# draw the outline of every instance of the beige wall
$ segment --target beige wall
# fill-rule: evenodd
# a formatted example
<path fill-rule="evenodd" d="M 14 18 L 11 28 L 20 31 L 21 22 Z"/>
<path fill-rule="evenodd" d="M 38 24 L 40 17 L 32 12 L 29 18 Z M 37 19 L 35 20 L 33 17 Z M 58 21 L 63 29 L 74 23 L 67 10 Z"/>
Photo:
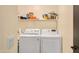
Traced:
<path fill-rule="evenodd" d="M 3 35 L 2 30 L 3 30 L 2 27 L 3 29 L 2 22 L 3 24 L 2 17 L 2 13 L 1 15 L 2 11 L 1 6 L 0 7 L 0 49 L 4 48 L 2 46 L 3 40 L 2 42 L 3 37 L 2 37 Z"/>
<path fill-rule="evenodd" d="M 58 25 L 58 29 L 62 36 L 63 41 L 62 46 L 63 44 L 63 52 L 70 53 L 68 52 L 72 52 L 72 49 L 69 47 L 73 46 L 73 6 L 68 6 L 70 5 L 66 6 L 59 6 L 59 16 Z"/>
<path fill-rule="evenodd" d="M 52 22 L 50 21 L 36 21 L 32 22 L 34 21 L 25 22 L 21 22 L 19 26 L 18 27 L 17 14 L 18 11 L 18 14 L 23 12 L 24 14 L 27 9 L 26 9 L 24 5 L 23 7 L 21 6 L 22 7 L 18 6 L 19 7 L 13 6 L 0 6 L 0 36 L 1 34 L 0 39 L 0 52 L 16 52 L 17 50 L 16 49 L 16 45 L 17 47 L 16 43 L 15 43 L 13 47 L 9 49 L 7 47 L 7 37 L 8 37 L 10 33 L 14 35 L 15 37 L 16 35 L 16 33 L 18 29 L 20 26 L 24 28 L 32 28 L 30 27 L 35 28 L 54 28 L 54 25 L 55 27 L 53 20 Z M 62 46 L 63 44 L 63 52 L 72 52 L 72 49 L 70 48 L 73 44 L 73 6 L 52 6 L 52 9 L 50 6 L 50 11 L 51 10 L 55 11 L 59 13 L 58 28 L 58 29 L 62 36 L 63 42 Z M 44 6 L 40 8 L 46 7 Z M 47 9 L 42 9 L 44 10 L 42 12 L 45 10 Z M 15 38 L 15 42 L 17 42 L 16 40 Z M 38 14 L 38 16 L 40 12 L 41 13 L 40 11 Z M 49 9 L 49 6 L 47 6 L 48 7 Z M 34 8 L 33 11 L 35 10 Z M 33 7 L 32 5 L 31 7 Z M 29 6 L 28 8 L 30 8 Z M 37 8 L 36 6 L 35 8 Z M 16 10 L 17 9 L 19 10 Z M 27 26 L 28 25 L 30 26 Z"/>
<path fill-rule="evenodd" d="M 0 52 L 16 52 L 17 51 L 16 48 L 17 45 L 16 44 L 17 40 L 16 42 L 17 38 L 16 40 L 16 33 L 18 29 L 18 22 L 17 15 L 16 6 L 0 6 L 0 23 L 1 21 L 0 25 L 0 29 L 2 30 L 0 30 L 2 38 L 1 39 L 1 43 L 2 41 L 1 45 Z M 14 42 L 15 40 L 15 42 L 12 48 L 8 48 L 7 42 L 8 38 L 8 36 L 11 36 L 9 35 L 14 35 L 15 37 Z"/>

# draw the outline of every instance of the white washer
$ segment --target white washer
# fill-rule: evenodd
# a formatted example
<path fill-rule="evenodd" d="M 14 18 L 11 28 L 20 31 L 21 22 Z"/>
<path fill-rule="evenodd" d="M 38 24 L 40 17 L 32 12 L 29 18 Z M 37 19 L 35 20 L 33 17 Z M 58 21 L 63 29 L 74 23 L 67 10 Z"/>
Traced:
<path fill-rule="evenodd" d="M 22 31 L 21 31 L 19 43 L 19 53 L 39 53 L 40 51 L 40 38 L 39 40 L 40 34 L 40 29 L 26 29 Z"/>

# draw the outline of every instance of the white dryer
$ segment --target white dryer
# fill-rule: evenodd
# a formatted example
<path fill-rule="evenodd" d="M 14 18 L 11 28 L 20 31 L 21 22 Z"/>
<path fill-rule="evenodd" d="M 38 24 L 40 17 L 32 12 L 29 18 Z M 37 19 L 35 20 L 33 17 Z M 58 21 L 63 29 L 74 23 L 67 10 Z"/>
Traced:
<path fill-rule="evenodd" d="M 42 29 L 41 32 L 41 52 L 44 53 L 58 53 L 62 52 L 61 41 L 61 36 L 56 30 L 48 29 Z"/>

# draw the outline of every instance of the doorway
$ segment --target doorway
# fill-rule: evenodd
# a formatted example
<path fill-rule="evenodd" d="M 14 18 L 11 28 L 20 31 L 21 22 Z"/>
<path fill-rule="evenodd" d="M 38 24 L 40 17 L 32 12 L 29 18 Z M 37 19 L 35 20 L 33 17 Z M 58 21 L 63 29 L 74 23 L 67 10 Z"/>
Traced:
<path fill-rule="evenodd" d="M 74 19 L 73 23 L 74 21 L 73 25 L 74 23 L 73 28 L 74 32 L 73 37 L 74 38 L 73 41 L 73 46 L 71 48 L 73 49 L 73 53 L 79 53 L 79 5 L 74 5 L 73 8 L 73 19 Z"/>

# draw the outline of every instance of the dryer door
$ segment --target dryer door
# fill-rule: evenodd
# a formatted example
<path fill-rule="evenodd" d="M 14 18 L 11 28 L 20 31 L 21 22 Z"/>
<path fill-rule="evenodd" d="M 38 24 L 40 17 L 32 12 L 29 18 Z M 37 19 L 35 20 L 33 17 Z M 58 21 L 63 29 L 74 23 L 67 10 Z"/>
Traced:
<path fill-rule="evenodd" d="M 52 37 L 45 37 L 47 38 L 43 37 L 41 39 L 41 52 L 46 53 L 57 53 L 61 52 L 61 42 L 60 38 Z"/>

